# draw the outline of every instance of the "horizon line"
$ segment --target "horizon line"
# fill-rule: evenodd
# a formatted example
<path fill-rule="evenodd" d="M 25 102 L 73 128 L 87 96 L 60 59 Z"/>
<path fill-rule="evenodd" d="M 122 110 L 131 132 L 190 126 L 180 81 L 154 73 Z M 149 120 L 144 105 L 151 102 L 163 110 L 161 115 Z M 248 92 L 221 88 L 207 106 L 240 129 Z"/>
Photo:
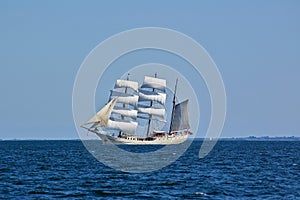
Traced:
<path fill-rule="evenodd" d="M 234 140 L 239 139 L 248 139 L 252 140 L 259 139 L 300 139 L 300 136 L 246 136 L 244 137 L 222 137 L 215 139 L 217 138 L 211 138 L 211 140 L 226 140 L 230 139 Z M 76 140 L 81 141 L 85 141 L 84 139 L 76 138 L 0 138 L 0 141 L 72 141 Z M 197 137 L 193 138 L 188 138 L 191 139 L 210 139 L 208 138 L 200 137 Z M 101 140 L 100 138 L 98 139 L 86 139 L 89 140 Z"/>

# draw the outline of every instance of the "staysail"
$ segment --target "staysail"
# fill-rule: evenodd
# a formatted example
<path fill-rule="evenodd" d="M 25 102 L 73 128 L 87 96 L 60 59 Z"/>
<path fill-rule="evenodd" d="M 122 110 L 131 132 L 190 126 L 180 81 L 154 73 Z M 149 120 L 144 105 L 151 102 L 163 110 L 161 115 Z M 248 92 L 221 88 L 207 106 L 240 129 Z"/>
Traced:
<path fill-rule="evenodd" d="M 97 126 L 107 126 L 108 121 L 111 115 L 113 109 L 116 103 L 118 98 L 116 97 L 111 100 L 99 111 L 98 111 L 96 115 L 95 115 L 83 124 L 85 125 L 93 123 L 97 123 Z"/>
<path fill-rule="evenodd" d="M 176 105 L 174 111 L 174 116 L 172 122 L 171 130 L 172 132 L 176 131 L 185 130 L 190 128 L 189 120 L 188 109 L 188 104 L 189 100 L 186 100 Z"/>

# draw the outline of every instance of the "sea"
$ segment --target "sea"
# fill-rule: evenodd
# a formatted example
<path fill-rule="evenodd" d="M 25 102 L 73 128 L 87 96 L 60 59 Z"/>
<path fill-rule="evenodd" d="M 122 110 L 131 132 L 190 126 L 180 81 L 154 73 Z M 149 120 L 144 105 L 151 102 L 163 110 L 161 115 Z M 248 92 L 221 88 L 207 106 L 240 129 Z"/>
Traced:
<path fill-rule="evenodd" d="M 106 166 L 100 162 L 90 153 L 86 149 L 80 140 L 46 141 L 0 141 L 0 199 L 53 199 L 57 198 L 76 199 L 300 199 L 300 141 L 218 141 L 213 150 L 204 159 L 199 159 L 198 155 L 202 140 L 195 140 L 184 154 L 170 165 L 156 171 L 144 173 L 129 173 L 116 170 Z M 127 147 L 138 149 L 138 146 Z M 145 146 L 140 149 L 152 148 Z"/>

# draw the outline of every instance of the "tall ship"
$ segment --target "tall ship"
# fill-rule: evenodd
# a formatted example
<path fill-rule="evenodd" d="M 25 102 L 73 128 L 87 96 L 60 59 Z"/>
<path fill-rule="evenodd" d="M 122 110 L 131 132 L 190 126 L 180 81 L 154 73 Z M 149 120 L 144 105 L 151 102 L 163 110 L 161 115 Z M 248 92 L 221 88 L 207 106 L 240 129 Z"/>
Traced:
<path fill-rule="evenodd" d="M 185 141 L 191 133 L 190 130 L 188 104 L 189 106 L 189 100 L 187 100 L 177 103 L 176 92 L 177 91 L 178 79 L 176 81 L 173 97 L 173 101 L 168 103 L 172 104 L 172 108 L 170 111 L 169 119 L 166 119 L 167 80 L 158 78 L 156 73 L 155 77 L 145 76 L 143 83 L 140 87 L 138 82 L 129 80 L 129 73 L 127 76 L 127 80 L 117 80 L 113 90 L 111 90 L 108 103 L 91 118 L 84 123 L 81 127 L 95 134 L 100 137 L 104 144 L 117 144 L 140 145 L 160 145 L 179 144 Z M 142 135 L 137 135 L 137 130 L 141 125 L 142 129 Z"/>

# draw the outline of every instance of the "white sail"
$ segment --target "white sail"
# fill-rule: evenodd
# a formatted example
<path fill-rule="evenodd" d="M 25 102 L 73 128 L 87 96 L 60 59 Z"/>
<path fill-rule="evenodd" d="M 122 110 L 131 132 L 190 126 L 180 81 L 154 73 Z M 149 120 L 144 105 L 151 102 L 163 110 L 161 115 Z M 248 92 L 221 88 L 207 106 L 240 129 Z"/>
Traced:
<path fill-rule="evenodd" d="M 138 90 L 138 82 L 131 81 L 125 80 L 117 80 L 115 84 L 115 88 L 125 88 L 127 87 L 132 89 L 137 92 Z"/>
<path fill-rule="evenodd" d="M 138 110 L 140 113 L 144 113 L 157 116 L 163 118 L 165 117 L 165 109 L 163 108 L 145 108 L 139 107 Z"/>
<path fill-rule="evenodd" d="M 96 126 L 106 126 L 109 119 L 111 115 L 111 113 L 116 103 L 118 98 L 116 97 L 111 100 L 95 115 L 87 121 L 84 124 L 84 125 L 92 123 L 95 123 L 98 125 Z M 94 127 L 95 124 L 92 126 Z"/>
<path fill-rule="evenodd" d="M 136 106 L 138 102 L 139 96 L 137 95 L 133 95 L 120 92 L 115 91 L 111 91 L 111 98 L 118 97 L 117 102 L 120 103 L 130 104 L 131 105 Z"/>
<path fill-rule="evenodd" d="M 131 134 L 135 134 L 138 124 L 137 122 L 125 122 L 109 120 L 108 119 L 107 128 L 119 130 L 125 133 Z"/>
<path fill-rule="evenodd" d="M 165 105 L 166 98 L 166 94 L 164 93 L 156 92 L 141 90 L 139 92 L 139 101 L 145 101 L 149 100 L 151 101 L 155 101 L 162 104 L 163 105 Z"/>
<path fill-rule="evenodd" d="M 135 118 L 137 118 L 137 115 L 138 111 L 136 110 L 134 110 L 122 108 L 115 107 L 112 111 L 114 113 L 120 114 L 124 116 Z"/>
<path fill-rule="evenodd" d="M 154 88 L 160 90 L 165 91 L 166 87 L 166 80 L 152 77 L 145 76 L 143 84 L 141 87 L 142 88 Z"/>
<path fill-rule="evenodd" d="M 186 100 L 180 103 L 175 106 L 174 115 L 172 122 L 171 131 L 176 131 L 188 129 L 190 128 L 189 120 L 188 109 L 188 101 L 190 100 Z"/>
<path fill-rule="evenodd" d="M 151 119 L 152 120 L 161 122 L 166 123 L 167 121 L 165 119 L 161 118 L 154 118 L 151 116 L 144 116 L 138 115 L 137 118 L 143 119 L 147 119 L 147 120 Z"/>

